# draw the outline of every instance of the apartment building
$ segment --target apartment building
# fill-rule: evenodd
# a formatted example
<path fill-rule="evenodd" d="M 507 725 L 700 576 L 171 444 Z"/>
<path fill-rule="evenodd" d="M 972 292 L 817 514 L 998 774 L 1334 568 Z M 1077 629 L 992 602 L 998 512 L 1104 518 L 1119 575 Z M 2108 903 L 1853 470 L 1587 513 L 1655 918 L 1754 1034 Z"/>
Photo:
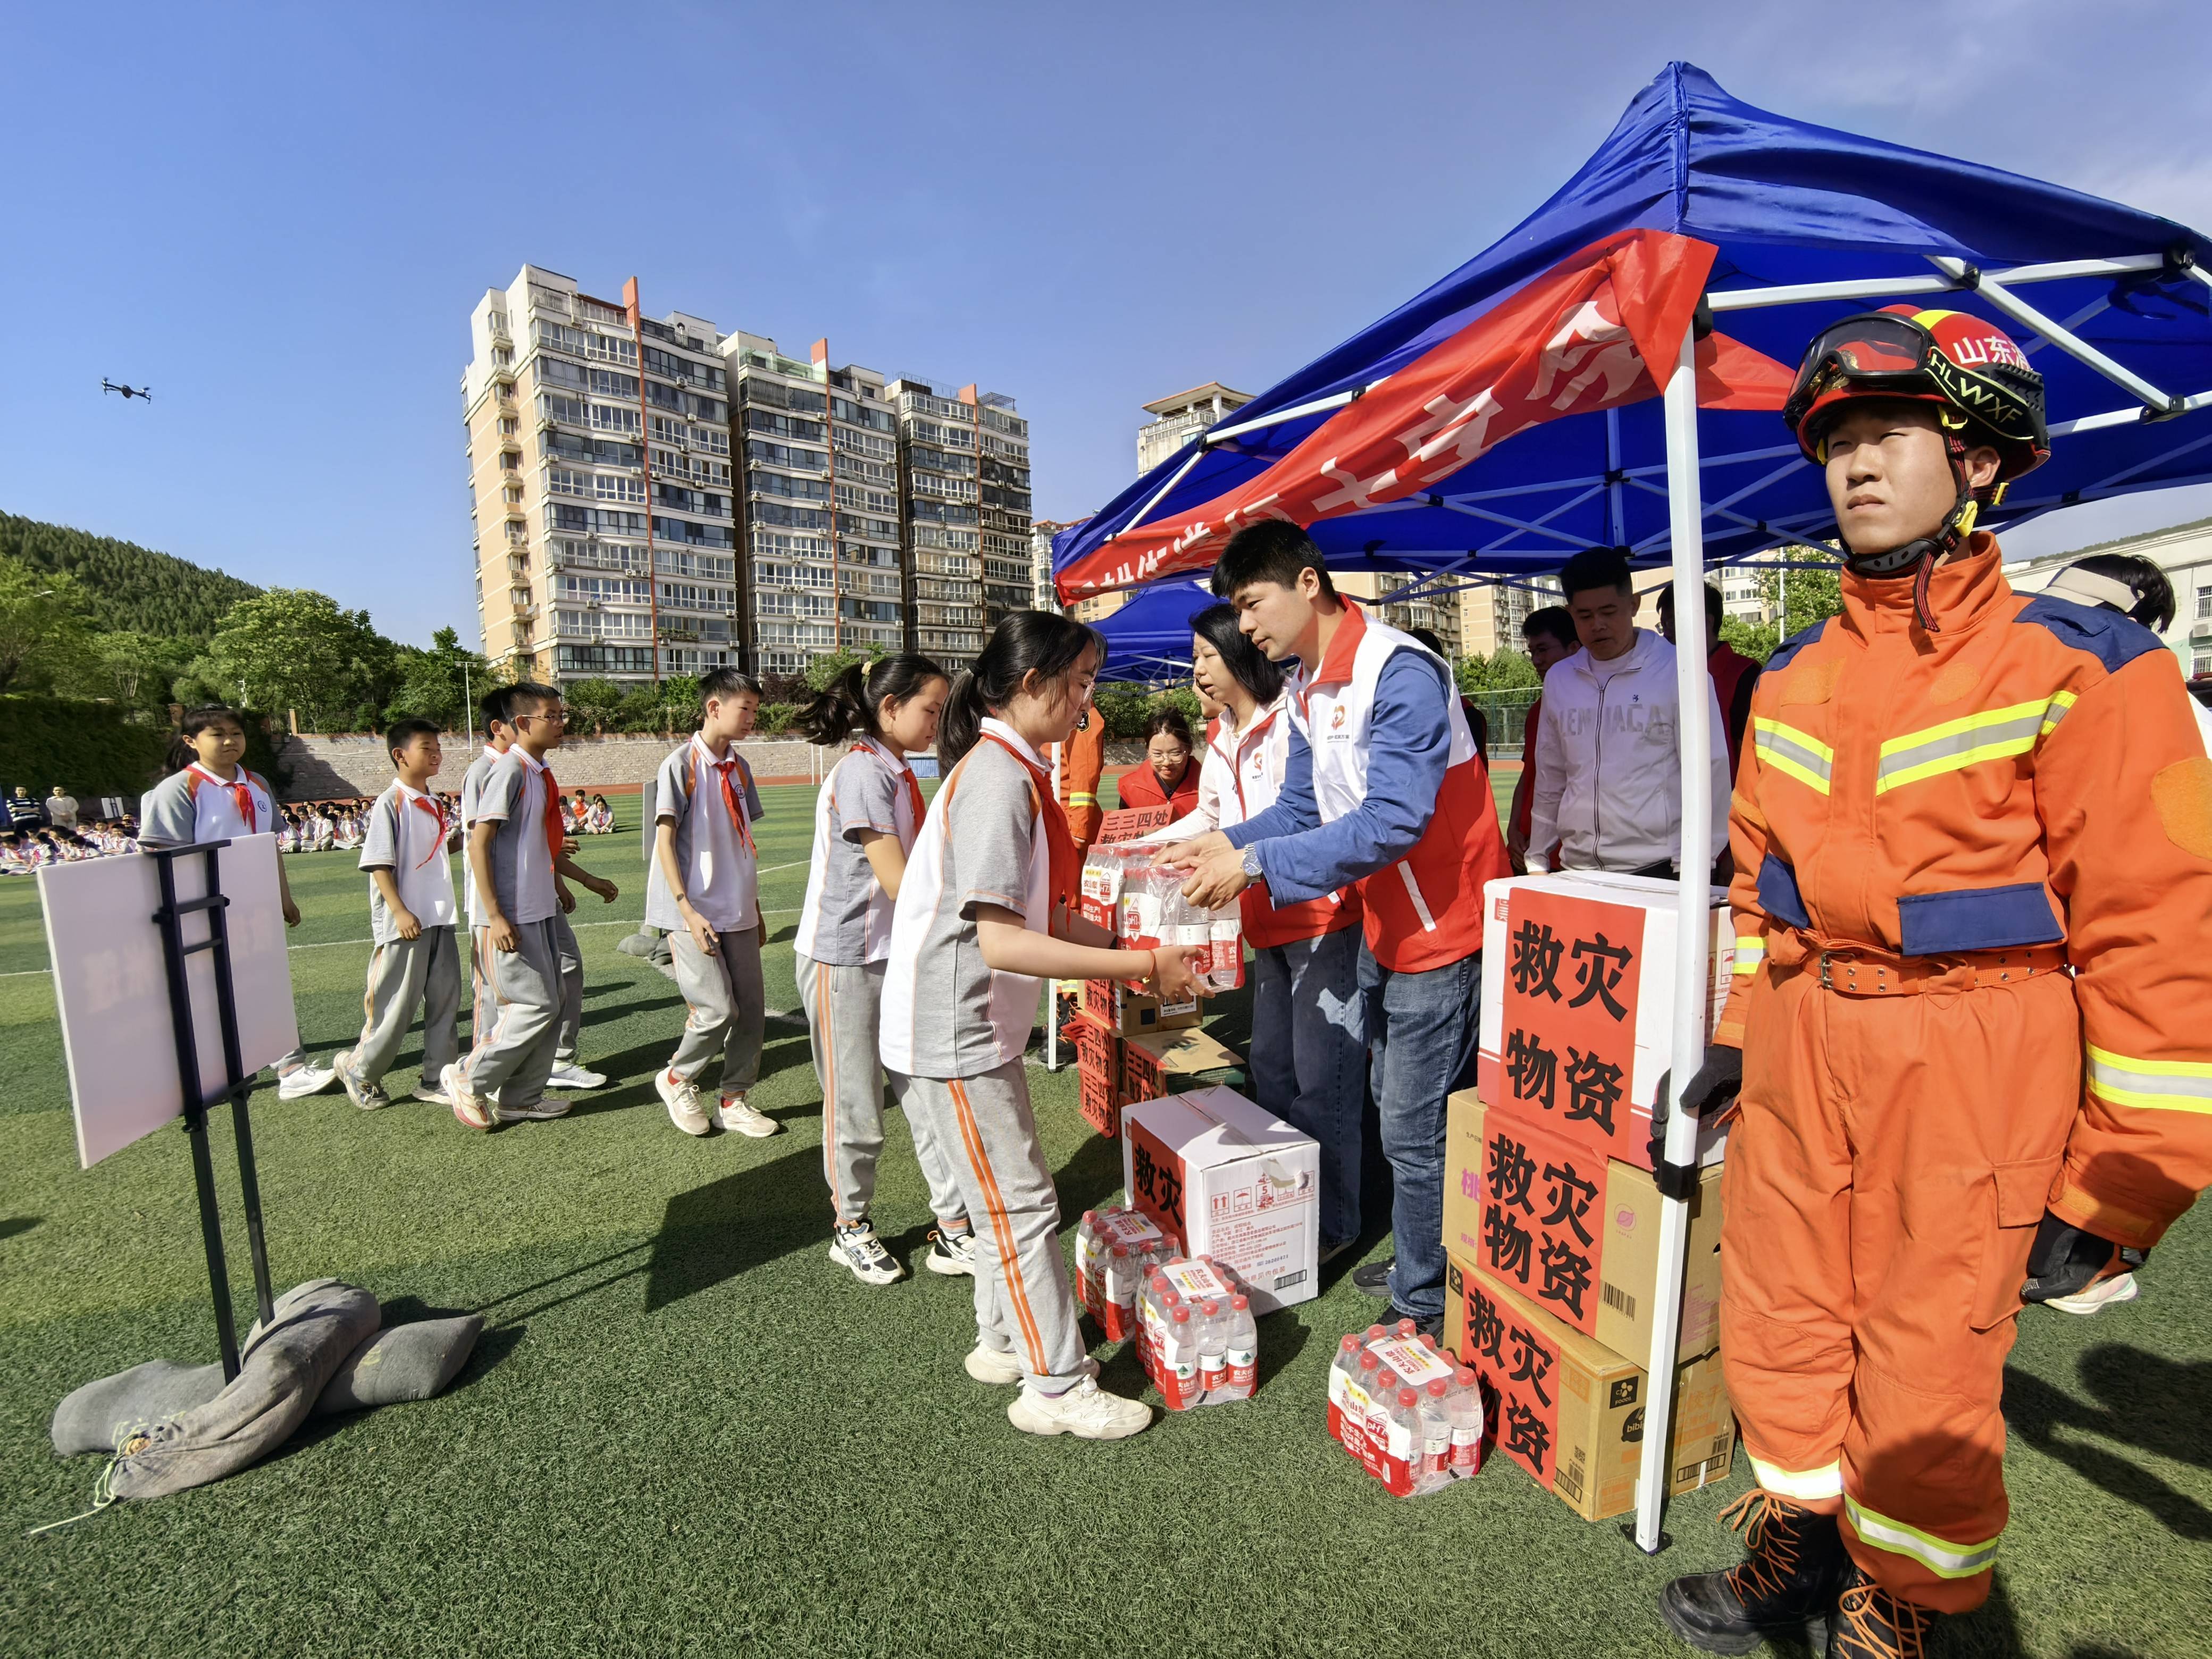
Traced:
<path fill-rule="evenodd" d="M 732 661 L 738 646 L 728 404 L 713 323 L 678 311 L 658 321 L 641 315 L 633 283 L 619 303 L 585 295 L 569 277 L 526 264 L 507 289 L 489 289 L 471 315 L 473 355 L 461 380 L 470 463 L 478 618 L 485 653 L 518 675 L 550 681 L 592 676 L 635 681 L 699 672 Z"/>
<path fill-rule="evenodd" d="M 743 471 L 738 527 L 746 555 L 744 615 L 757 671 L 781 674 L 802 672 L 813 657 L 833 653 L 907 647 L 906 568 L 902 550 L 896 420 L 881 373 L 854 365 L 832 367 L 826 338 L 816 340 L 806 361 L 781 355 L 773 339 L 739 331 L 720 345 L 731 386 L 732 437 Z"/>
<path fill-rule="evenodd" d="M 1549 577 L 1516 579 L 1514 584 L 1485 581 L 1460 590 L 1456 596 L 1462 656 L 1490 656 L 1500 649 L 1523 650 L 1522 624 L 1532 611 L 1565 603 L 1555 580 Z"/>
<path fill-rule="evenodd" d="M 2004 573 L 2012 587 L 2021 592 L 2041 592 L 2060 569 L 2090 553 L 2126 554 L 2148 558 L 2161 568 L 2172 587 L 2176 608 L 2172 624 L 2159 635 L 2163 644 L 2175 653 L 2184 678 L 2202 679 L 2212 676 L 2212 519 L 2075 549 L 2008 566 Z"/>
<path fill-rule="evenodd" d="M 657 320 L 642 315 L 634 280 L 619 302 L 582 293 L 571 277 L 526 264 L 508 288 L 488 289 L 471 316 L 471 357 L 462 375 L 480 632 L 486 654 L 518 673 L 550 681 L 592 677 L 641 683 L 731 664 L 768 673 L 799 673 L 820 654 L 870 649 L 920 649 L 955 667 L 970 662 L 1000 617 L 1036 602 L 1028 427 L 1011 398 L 965 387 L 949 396 L 911 377 L 892 387 L 877 370 L 831 363 L 825 338 L 804 360 L 785 356 L 773 340 L 675 311 Z"/>
<path fill-rule="evenodd" d="M 1034 522 L 1031 537 L 1031 567 L 1032 608 L 1057 613 L 1062 610 L 1054 581 L 1052 562 L 1052 545 L 1055 536 L 1083 520 L 1064 522 L 1039 519 Z"/>
<path fill-rule="evenodd" d="M 1139 477 L 1183 447 L 1194 436 L 1222 421 L 1226 416 L 1251 401 L 1251 395 L 1233 390 L 1215 381 L 1142 405 L 1154 418 L 1139 429 L 1136 440 Z"/>

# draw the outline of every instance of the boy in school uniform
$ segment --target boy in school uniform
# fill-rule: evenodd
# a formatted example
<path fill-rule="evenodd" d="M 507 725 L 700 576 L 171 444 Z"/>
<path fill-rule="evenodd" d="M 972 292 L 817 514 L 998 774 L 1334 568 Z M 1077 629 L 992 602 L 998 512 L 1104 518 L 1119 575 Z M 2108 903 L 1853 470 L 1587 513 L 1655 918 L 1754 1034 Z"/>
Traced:
<path fill-rule="evenodd" d="M 573 894 L 556 872 L 554 884 L 557 907 L 554 927 L 561 994 L 554 1066 L 546 1086 L 556 1091 L 589 1091 L 605 1086 L 605 1076 L 582 1067 L 575 1057 L 581 1018 L 583 971 L 580 949 L 567 915 L 576 904 Z M 464 878 L 472 945 L 484 924 L 465 847 L 484 781 L 514 741 L 507 719 L 512 687 L 498 687 L 485 695 L 477 708 L 485 731 L 485 747 L 465 771 L 458 811 L 464 849 Z M 485 1017 L 487 977 L 480 951 L 471 950 L 474 1018 L 480 1023 Z"/>
<path fill-rule="evenodd" d="M 470 1127 L 487 1131 L 507 1119 L 554 1119 L 568 1111 L 568 1103 L 544 1097 L 554 1065 L 562 996 L 556 879 L 565 876 L 611 902 L 619 896 L 616 885 L 569 862 L 561 827 L 558 786 L 544 757 L 560 744 L 566 714 L 556 690 L 524 682 L 508 689 L 507 724 L 514 743 L 483 780 L 468 836 L 468 855 L 483 921 L 476 940 L 483 1001 L 471 1052 L 441 1074 L 457 1119 Z"/>
<path fill-rule="evenodd" d="M 364 1000 L 365 1024 L 356 1045 L 332 1060 L 338 1079 L 356 1107 L 372 1110 L 391 1103 L 381 1080 L 394 1061 L 419 1005 L 423 1017 L 422 1060 L 415 1098 L 449 1107 L 452 1103 L 436 1080 L 459 1056 L 456 1024 L 460 997 L 460 970 L 453 929 L 457 913 L 447 844 L 450 828 L 444 806 L 427 787 L 443 762 L 438 728 L 433 721 L 409 718 L 390 727 L 385 740 L 398 776 L 368 812 L 359 867 L 369 874 L 373 947 Z"/>
<path fill-rule="evenodd" d="M 667 931 L 676 979 L 689 1009 L 683 1039 L 654 1084 L 676 1127 L 691 1136 L 705 1135 L 711 1126 L 696 1080 L 719 1052 L 724 1060 L 714 1122 L 726 1131 L 761 1139 L 782 1127 L 747 1104 L 744 1096 L 757 1079 L 764 1021 L 764 994 L 760 959 L 765 926 L 757 904 L 756 849 L 750 825 L 763 812 L 751 773 L 734 745 L 750 732 L 762 693 L 757 680 L 726 667 L 702 678 L 702 724 L 694 737 L 665 760 L 656 778 L 656 850 L 649 872 L 644 923 Z"/>

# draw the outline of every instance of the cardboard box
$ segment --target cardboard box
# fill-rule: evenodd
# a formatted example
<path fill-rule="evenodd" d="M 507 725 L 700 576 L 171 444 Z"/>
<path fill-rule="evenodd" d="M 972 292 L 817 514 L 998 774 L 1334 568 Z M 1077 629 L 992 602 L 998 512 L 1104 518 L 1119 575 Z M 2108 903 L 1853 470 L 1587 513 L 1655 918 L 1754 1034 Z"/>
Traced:
<path fill-rule="evenodd" d="M 1079 1106 L 1083 1116 L 1100 1135 L 1110 1139 L 1118 1134 L 1120 1113 L 1121 1038 L 1086 1018 L 1079 1018 L 1067 1028 L 1078 1055 Z"/>
<path fill-rule="evenodd" d="M 1319 1150 L 1312 1139 L 1228 1088 L 1215 1086 L 1123 1106 L 1124 1184 L 1133 1203 L 1149 1215 L 1193 1257 L 1211 1256 L 1230 1267 L 1249 1285 L 1254 1310 L 1263 1313 L 1311 1299 L 1317 1292 Z"/>
<path fill-rule="evenodd" d="M 1133 991 L 1123 981 L 1109 980 L 1084 981 L 1083 1013 L 1120 1036 L 1144 1036 L 1153 1032 L 1188 1029 L 1200 1024 L 1199 1004 L 1194 997 L 1182 1002 L 1164 1005 L 1158 998 Z"/>
<path fill-rule="evenodd" d="M 1651 1173 L 1550 1134 L 1508 1113 L 1487 1111 L 1473 1091 L 1462 1091 L 1448 1103 L 1443 1227 L 1446 1249 L 1621 1356 L 1642 1362 L 1650 1352 L 1662 1199 Z M 1686 1359 L 1718 1346 L 1722 1167 L 1710 1164 L 1691 1200 L 1678 1356 Z"/>
<path fill-rule="evenodd" d="M 1659 1079 L 1671 1064 L 1678 890 L 1674 883 L 1599 872 L 1492 881 L 1486 885 L 1477 1088 L 1488 1105 L 1545 1121 L 1554 1133 L 1648 1170 L 1651 1110 Z M 1706 957 L 1709 1027 L 1725 1000 L 1734 964 L 1734 930 L 1723 890 L 1712 889 Z"/>
<path fill-rule="evenodd" d="M 1237 1054 L 1202 1030 L 1194 1027 L 1118 1040 L 1121 1064 L 1118 1099 L 1121 1104 L 1157 1098 L 1203 1085 L 1202 1076 L 1237 1069 L 1243 1064 Z M 1217 1077 L 1213 1081 L 1228 1083 L 1233 1080 Z"/>
<path fill-rule="evenodd" d="M 1523 1300 L 1455 1256 L 1448 1264 L 1445 1331 L 1449 1346 L 1479 1374 L 1490 1396 L 1495 1444 L 1585 1520 L 1603 1520 L 1633 1510 L 1645 1419 L 1646 1376 L 1643 1369 Z M 1679 1496 L 1727 1477 L 1732 1461 L 1735 1428 L 1717 1350 L 1684 1361 L 1676 1369 L 1674 1429 L 1669 1441 L 1668 1495 Z"/>

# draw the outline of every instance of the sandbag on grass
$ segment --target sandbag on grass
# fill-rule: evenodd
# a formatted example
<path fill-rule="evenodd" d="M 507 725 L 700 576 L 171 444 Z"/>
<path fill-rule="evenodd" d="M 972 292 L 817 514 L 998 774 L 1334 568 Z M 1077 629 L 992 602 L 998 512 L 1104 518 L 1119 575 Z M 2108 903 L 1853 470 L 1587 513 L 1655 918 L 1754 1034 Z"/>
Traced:
<path fill-rule="evenodd" d="M 470 1358 L 483 1324 L 482 1315 L 471 1314 L 447 1319 L 423 1321 L 388 1327 L 370 1336 L 342 1364 L 316 1401 L 313 1413 L 319 1416 L 434 1397 L 450 1382 Z"/>

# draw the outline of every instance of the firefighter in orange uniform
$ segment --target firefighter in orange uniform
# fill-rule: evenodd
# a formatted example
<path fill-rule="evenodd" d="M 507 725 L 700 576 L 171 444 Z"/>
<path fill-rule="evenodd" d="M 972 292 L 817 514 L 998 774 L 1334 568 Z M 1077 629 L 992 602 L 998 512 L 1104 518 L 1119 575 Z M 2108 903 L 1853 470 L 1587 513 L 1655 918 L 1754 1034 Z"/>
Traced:
<path fill-rule="evenodd" d="M 1097 793 L 1103 773 L 1105 720 L 1102 712 L 1093 706 L 1085 710 L 1080 725 L 1066 741 L 1053 746 L 1052 767 L 1058 798 L 1066 815 L 1079 855 L 1085 851 L 1099 832 L 1102 813 Z"/>
<path fill-rule="evenodd" d="M 1812 342 L 1785 414 L 1808 459 L 1822 466 L 1847 556 L 1841 614 L 1784 643 L 1760 678 L 1731 813 L 1737 977 L 1685 1109 L 1712 1115 L 1741 1090 L 1724 1183 L 1723 1356 L 1758 1487 L 1735 1510 L 1750 1553 L 1739 1567 L 1668 1585 L 1662 1611 L 1677 1633 L 1709 1651 L 1735 1654 L 1826 1617 L 1830 1656 L 1917 1656 L 1934 1618 L 1982 1604 L 2005 1526 L 2002 1375 L 2021 1303 L 2077 1294 L 2141 1260 L 2212 1176 L 2212 773 L 2172 653 L 2124 616 L 2010 589 L 1977 512 L 2049 453 L 2041 379 L 2000 330 L 1968 314 L 1899 307 L 1837 323 Z"/>

